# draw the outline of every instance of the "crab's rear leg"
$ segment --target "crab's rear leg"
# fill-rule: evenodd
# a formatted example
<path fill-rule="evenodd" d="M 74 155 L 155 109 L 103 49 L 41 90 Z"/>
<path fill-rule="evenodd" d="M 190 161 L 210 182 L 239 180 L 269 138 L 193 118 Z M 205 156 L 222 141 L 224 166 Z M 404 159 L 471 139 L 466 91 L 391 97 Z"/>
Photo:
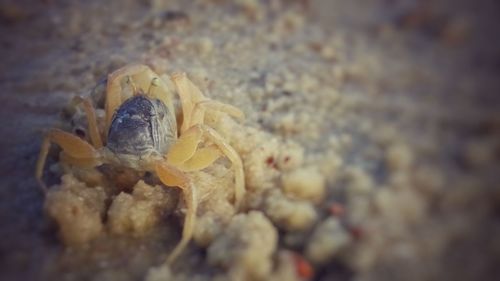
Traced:
<path fill-rule="evenodd" d="M 43 141 L 39 156 L 37 161 L 35 175 L 38 182 L 43 191 L 46 191 L 46 186 L 42 179 L 44 166 L 45 166 L 46 160 L 50 147 L 50 143 L 55 143 L 61 147 L 66 158 L 71 161 L 72 164 L 78 165 L 80 164 L 84 166 L 96 166 L 101 163 L 100 154 L 93 146 L 76 136 L 58 129 L 51 129 L 47 134 Z"/>
<path fill-rule="evenodd" d="M 243 120 L 245 116 L 243 112 L 239 109 L 231 105 L 212 100 L 206 100 L 196 103 L 191 114 L 191 126 L 198 124 L 204 124 L 205 116 L 208 108 L 208 115 L 216 114 L 222 112 L 237 119 Z"/>
<path fill-rule="evenodd" d="M 74 96 L 74 101 L 78 104 L 82 104 L 87 118 L 88 127 L 90 138 L 91 141 L 93 146 L 98 149 L 104 146 L 103 145 L 103 144 L 101 136 L 98 128 L 97 121 L 96 113 L 94 108 L 92 104 L 88 99 L 77 96 L 75 98 Z"/>
<path fill-rule="evenodd" d="M 198 203 L 196 190 L 191 181 L 183 172 L 171 165 L 170 165 L 164 161 L 158 161 L 155 165 L 155 170 L 160 180 L 167 186 L 177 186 L 182 190 L 186 205 L 186 212 L 181 240 L 171 253 L 169 255 L 167 259 L 167 263 L 172 263 L 182 252 L 185 249 L 192 237 L 195 224 L 197 207 Z"/>
<path fill-rule="evenodd" d="M 198 124 L 203 124 L 203 120 L 207 109 L 215 111 L 223 112 L 237 119 L 243 119 L 244 115 L 242 111 L 231 105 L 212 100 L 204 96 L 200 89 L 190 81 L 185 73 L 176 73 L 172 75 L 172 80 L 176 87 L 182 103 L 183 121 L 181 129 L 181 133 Z"/>

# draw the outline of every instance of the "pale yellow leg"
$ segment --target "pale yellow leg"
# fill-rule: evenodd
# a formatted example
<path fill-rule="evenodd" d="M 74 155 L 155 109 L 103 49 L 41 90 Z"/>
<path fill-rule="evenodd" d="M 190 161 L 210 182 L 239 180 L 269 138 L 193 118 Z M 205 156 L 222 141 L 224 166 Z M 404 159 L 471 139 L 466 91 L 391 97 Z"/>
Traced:
<path fill-rule="evenodd" d="M 180 132 L 181 132 L 181 135 L 191 127 L 192 127 L 193 123 L 191 120 L 194 108 L 196 103 L 201 102 L 208 99 L 202 94 L 199 88 L 192 83 L 187 77 L 186 73 L 174 73 L 171 77 L 176 87 L 181 101 L 183 117 L 183 121 Z"/>
<path fill-rule="evenodd" d="M 59 158 L 60 162 L 63 162 L 68 164 L 77 166 L 81 168 L 92 168 L 102 164 L 102 162 L 100 158 L 78 158 L 72 157 L 63 151 L 63 152 L 60 153 Z"/>
<path fill-rule="evenodd" d="M 196 190 L 189 178 L 181 171 L 163 161 L 158 161 L 155 166 L 155 170 L 158 176 L 163 183 L 168 186 L 176 186 L 182 189 L 186 205 L 186 212 L 181 240 L 179 243 L 170 254 L 167 259 L 167 263 L 171 264 L 182 252 L 185 249 L 192 237 L 195 224 L 198 201 Z"/>
<path fill-rule="evenodd" d="M 201 125 L 194 126 L 203 131 L 203 135 L 206 137 L 217 146 L 217 148 L 221 150 L 222 154 L 226 156 L 230 161 L 235 174 L 235 207 L 238 208 L 242 200 L 245 193 L 244 174 L 242 161 L 239 155 L 232 146 L 228 144 L 222 136 L 213 129 L 205 125 Z"/>
<path fill-rule="evenodd" d="M 209 102 L 207 101 L 203 101 L 195 104 L 193 109 L 191 113 L 191 117 L 189 122 L 190 122 L 189 126 L 191 127 L 198 124 L 203 124 L 206 112 L 206 108 L 204 105 Z"/>
<path fill-rule="evenodd" d="M 194 126 L 187 131 L 177 139 L 175 143 L 171 146 L 167 155 L 166 156 L 166 163 L 175 167 L 183 171 L 193 171 L 200 170 L 207 167 L 219 158 L 223 154 L 216 144 L 201 148 L 198 148 L 199 143 L 202 141 L 203 131 L 200 126 Z"/>
<path fill-rule="evenodd" d="M 231 161 L 235 174 L 235 204 L 237 209 L 245 193 L 243 168 L 242 161 L 234 149 L 214 130 L 202 124 L 206 107 L 212 107 L 216 110 L 225 112 L 236 117 L 243 117 L 242 112 L 231 106 L 216 102 L 212 102 L 203 96 L 200 90 L 183 74 L 173 74 L 172 78 L 177 88 L 181 100 L 183 115 L 183 121 L 179 138 L 170 149 L 165 161 L 157 163 L 155 169 L 160 179 L 167 185 L 181 187 L 185 194 L 187 210 L 182 239 L 179 244 L 170 255 L 167 262 L 171 263 L 182 251 L 191 239 L 195 221 L 196 208 L 198 204 L 194 186 L 190 183 L 189 178 L 182 173 L 185 171 L 193 171 L 203 169 L 218 159 L 221 155 L 225 155 Z M 204 135 L 215 144 L 199 149 L 197 148 Z"/>
<path fill-rule="evenodd" d="M 245 116 L 243 112 L 238 108 L 234 106 L 216 101 L 210 100 L 205 106 L 210 109 L 214 111 L 218 111 L 223 112 L 236 119 L 241 120 L 245 118 Z"/>
<path fill-rule="evenodd" d="M 238 154 L 216 131 L 209 127 L 202 124 L 198 124 L 190 128 L 184 134 L 180 136 L 176 143 L 171 147 L 166 160 L 169 164 L 177 167 L 180 169 L 191 170 L 197 166 L 201 167 L 208 163 L 210 164 L 218 158 L 217 154 L 213 148 L 208 149 L 197 155 L 196 152 L 198 145 L 201 141 L 202 136 L 204 136 L 212 142 L 220 151 L 224 155 L 231 161 L 235 176 L 235 206 L 238 207 L 245 193 L 243 166 L 241 159 Z"/>
<path fill-rule="evenodd" d="M 122 93 L 121 84 L 121 79 L 127 74 L 125 73 L 126 67 L 117 70 L 114 72 L 108 75 L 106 91 L 105 104 L 105 133 L 107 138 L 107 132 L 109 129 L 114 114 L 123 101 L 122 100 L 121 91 Z"/>
<path fill-rule="evenodd" d="M 91 102 L 87 99 L 78 96 L 73 99 L 77 102 L 77 103 L 82 104 L 87 117 L 88 127 L 89 132 L 91 141 L 93 146 L 98 149 L 104 146 L 103 145 L 103 144 L 97 124 L 96 115 L 95 110 Z"/>
<path fill-rule="evenodd" d="M 77 165 L 80 158 L 83 163 L 87 163 L 93 159 L 95 160 L 93 165 L 98 165 L 100 161 L 100 155 L 97 150 L 93 148 L 90 144 L 76 136 L 58 129 L 51 129 L 47 134 L 43 141 L 39 156 L 36 165 L 35 176 L 39 184 L 43 191 L 46 191 L 46 186 L 42 179 L 43 171 L 48 153 L 52 142 L 60 146 L 65 154 L 69 156 Z"/>
<path fill-rule="evenodd" d="M 181 102 L 183 114 L 183 122 L 181 128 L 181 135 L 190 128 L 198 124 L 203 124 L 203 122 L 206 110 L 219 111 L 227 114 L 238 119 L 244 119 L 244 113 L 234 106 L 211 100 L 204 96 L 200 89 L 190 81 L 185 73 L 177 73 L 172 75 L 172 80 L 176 86 Z"/>
<path fill-rule="evenodd" d="M 199 124 L 204 124 L 204 119 L 208 109 L 208 114 L 213 114 L 213 112 L 222 112 L 227 114 L 230 116 L 240 120 L 244 119 L 244 113 L 239 109 L 231 105 L 212 100 L 205 100 L 195 104 L 192 112 L 191 123 L 190 125 L 193 126 Z"/>
<path fill-rule="evenodd" d="M 168 164 L 176 166 L 180 166 L 194 155 L 201 140 L 202 136 L 202 131 L 197 128 L 198 127 L 193 127 L 180 136 L 176 141 L 170 148 L 166 160 Z"/>
<path fill-rule="evenodd" d="M 222 156 L 221 150 L 215 145 L 209 145 L 211 146 L 204 147 L 197 150 L 192 157 L 183 163 L 178 167 L 183 171 L 187 172 L 201 170 L 207 167 L 213 163 Z"/>

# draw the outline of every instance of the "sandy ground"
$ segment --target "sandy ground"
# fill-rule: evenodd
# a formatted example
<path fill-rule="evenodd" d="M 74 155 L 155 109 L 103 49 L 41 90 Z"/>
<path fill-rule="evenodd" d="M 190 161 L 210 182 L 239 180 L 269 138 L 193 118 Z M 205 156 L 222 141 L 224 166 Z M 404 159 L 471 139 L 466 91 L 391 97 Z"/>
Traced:
<path fill-rule="evenodd" d="M 1 1 L 0 130 L 1 171 L 0 200 L 0 278 L 8 280 L 142 280 L 147 276 L 152 280 L 199 278 L 203 280 L 219 278 L 229 272 L 222 261 L 207 262 L 205 248 L 192 246 L 183 262 L 170 269 L 158 268 L 170 248 L 179 240 L 179 221 L 171 217 L 155 231 L 142 237 L 121 236 L 112 240 L 103 237 L 83 247 L 65 249 L 43 209 L 44 198 L 37 188 L 33 173 L 43 130 L 61 123 L 60 112 L 72 96 L 87 93 L 106 74 L 130 62 L 148 63 L 160 72 L 185 71 L 211 98 L 237 106 L 247 114 L 244 126 L 253 128 L 278 146 L 289 142 L 303 150 L 299 170 L 313 168 L 325 181 L 325 192 L 319 201 L 308 197 L 304 202 L 315 215 L 310 224 L 293 224 L 289 214 L 283 215 L 266 207 L 248 205 L 258 213 L 233 219 L 229 228 L 247 227 L 246 221 L 277 232 L 278 246 L 269 262 L 276 268 L 283 251 L 292 251 L 305 257 L 315 269 L 314 280 L 433 280 L 440 279 L 471 280 L 491 280 L 499 276 L 500 248 L 498 236 L 500 132 L 498 81 L 500 43 L 496 31 L 499 6 L 495 1 L 369 1 L 324 1 L 271 1 L 266 5 L 253 1 L 192 1 L 110 1 L 105 5 L 100 1 L 67 3 L 63 1 Z M 280 167 L 268 177 L 279 181 L 250 182 L 251 187 L 270 183 L 269 190 L 293 194 L 293 183 L 309 176 L 292 175 Z M 265 144 L 260 166 L 265 167 L 275 144 Z M 49 173 L 49 181 L 58 182 L 57 173 Z M 228 232 L 225 239 L 236 239 Z M 260 223 L 268 218 L 273 224 Z"/>

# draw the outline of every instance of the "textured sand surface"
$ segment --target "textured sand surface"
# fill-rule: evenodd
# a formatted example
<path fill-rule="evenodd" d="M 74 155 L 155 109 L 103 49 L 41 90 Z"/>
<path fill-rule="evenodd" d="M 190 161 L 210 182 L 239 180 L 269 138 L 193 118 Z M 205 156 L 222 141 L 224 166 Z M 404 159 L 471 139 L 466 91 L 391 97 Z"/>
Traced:
<path fill-rule="evenodd" d="M 492 280 L 500 275 L 499 213 L 500 103 L 499 94 L 500 40 L 496 34 L 499 5 L 493 1 L 369 1 L 270 1 L 266 5 L 256 1 L 113 1 L 84 1 L 72 3 L 57 1 L 1 1 L 0 128 L 0 278 L 7 280 L 121 280 L 235 280 L 243 276 L 257 280 L 292 280 L 298 277 L 295 269 L 297 256 L 308 261 L 315 271 L 313 280 L 432 280 Z M 168 251 L 180 240 L 179 216 L 170 216 L 152 232 L 142 235 L 102 235 L 80 247 L 64 247 L 56 228 L 43 210 L 44 199 L 32 175 L 44 128 L 65 125 L 59 115 L 72 96 L 87 94 L 106 74 L 131 62 L 147 63 L 161 74 L 184 70 L 208 97 L 240 107 L 248 117 L 241 126 L 229 120 L 213 124 L 243 156 L 250 193 L 244 214 L 233 216 L 231 205 L 205 206 L 199 223 L 203 226 L 185 255 L 171 269 L 161 265 Z M 224 180 L 224 170 L 217 166 L 208 172 L 195 175 L 205 182 Z M 45 173 L 50 184 L 59 183 L 57 169 Z M 127 195 L 121 195 L 124 208 L 133 205 Z M 133 220 L 115 213 L 118 221 Z M 258 251 L 259 241 L 270 252 Z M 223 224 L 224 231 L 209 226 Z M 246 229 L 257 229 L 245 237 Z M 116 232 L 123 232 L 119 223 Z"/>

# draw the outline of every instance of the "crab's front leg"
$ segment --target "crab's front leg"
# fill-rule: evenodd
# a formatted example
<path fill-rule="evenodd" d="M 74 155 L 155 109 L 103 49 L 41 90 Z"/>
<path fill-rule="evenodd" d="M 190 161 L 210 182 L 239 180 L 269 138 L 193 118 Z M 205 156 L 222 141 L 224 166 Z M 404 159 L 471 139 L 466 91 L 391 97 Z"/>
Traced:
<path fill-rule="evenodd" d="M 243 198 L 245 191 L 243 165 L 241 159 L 238 154 L 224 139 L 224 138 L 213 129 L 202 124 L 199 124 L 192 127 L 179 137 L 179 139 L 172 146 L 167 156 L 167 163 L 178 168 L 183 171 L 193 171 L 202 169 L 207 167 L 224 154 L 230 161 L 235 174 L 235 187 L 234 204 L 237 209 Z M 198 145 L 204 137 L 214 144 L 212 145 L 198 149 Z"/>
<path fill-rule="evenodd" d="M 167 258 L 167 263 L 172 263 L 182 252 L 185 249 L 192 237 L 195 224 L 197 207 L 198 203 L 196 189 L 193 185 L 191 180 L 181 171 L 173 166 L 163 161 L 158 161 L 155 165 L 155 171 L 161 181 L 168 186 L 177 186 L 182 190 L 186 205 L 186 211 L 181 240 Z"/>
<path fill-rule="evenodd" d="M 203 132 L 198 127 L 194 127 L 181 135 L 171 147 L 166 159 L 159 160 L 155 163 L 154 168 L 155 172 L 163 183 L 168 186 L 177 186 L 182 190 L 186 204 L 186 212 L 181 241 L 172 252 L 167 259 L 167 263 L 172 263 L 186 247 L 192 237 L 196 219 L 196 212 L 198 204 L 197 189 L 185 172 L 199 170 L 204 168 L 210 165 L 222 155 L 221 151 L 214 145 L 209 146 L 198 149 L 198 146 L 201 140 Z"/>
<path fill-rule="evenodd" d="M 237 118 L 243 118 L 244 114 L 237 108 L 233 106 L 208 99 L 202 94 L 201 90 L 188 79 L 185 73 L 177 73 L 172 75 L 172 79 L 177 88 L 178 93 L 180 97 L 183 113 L 183 122 L 181 128 L 181 139 L 188 130 L 197 130 L 200 136 L 203 134 L 214 143 L 221 152 L 231 161 L 235 174 L 235 205 L 238 207 L 244 195 L 245 191 L 243 165 L 240 157 L 230 144 L 217 132 L 204 124 L 204 117 L 207 109 L 223 112 Z"/>
<path fill-rule="evenodd" d="M 43 142 L 37 162 L 36 167 L 35 175 L 38 182 L 44 192 L 46 191 L 46 186 L 42 178 L 47 156 L 50 148 L 50 144 L 54 143 L 58 145 L 63 149 L 62 154 L 63 160 L 72 164 L 87 167 L 94 167 L 100 165 L 102 161 L 100 153 L 90 144 L 76 136 L 58 129 L 51 129 L 47 134 Z"/>

